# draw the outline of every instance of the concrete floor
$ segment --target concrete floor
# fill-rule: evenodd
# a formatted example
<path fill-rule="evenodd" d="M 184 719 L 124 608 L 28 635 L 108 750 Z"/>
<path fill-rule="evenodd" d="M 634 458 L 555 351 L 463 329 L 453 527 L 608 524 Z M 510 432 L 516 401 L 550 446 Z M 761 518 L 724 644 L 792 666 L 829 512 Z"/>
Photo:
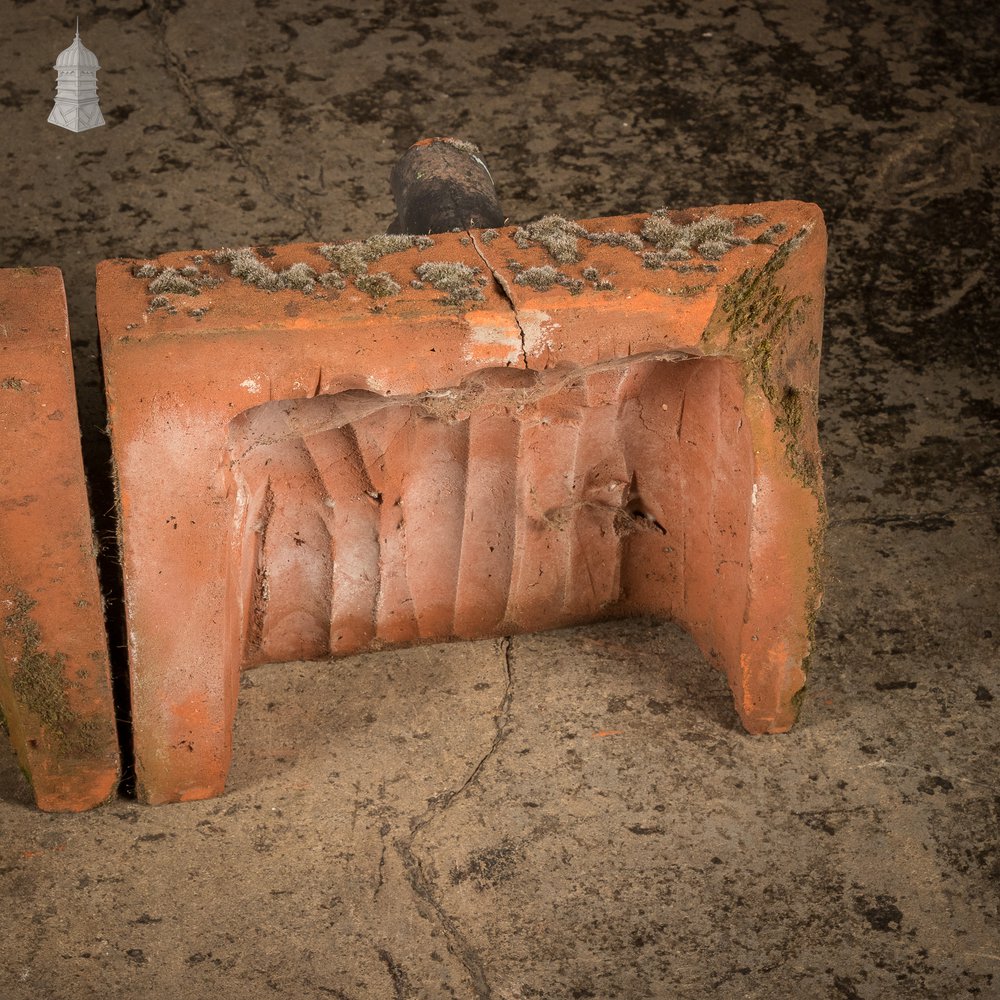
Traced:
<path fill-rule="evenodd" d="M 222 800 L 148 809 L 125 798 L 84 816 L 38 814 L 10 753 L 0 757 L 0 996 L 7 998 L 403 998 L 1000 997 L 1000 787 L 997 732 L 1000 532 L 1000 339 L 996 327 L 998 119 L 992 5 L 954 2 L 547 2 L 539 15 L 527 3 L 115 0 L 79 4 L 82 37 L 103 63 L 99 81 L 107 127 L 78 135 L 48 125 L 55 55 L 72 40 L 71 11 L 54 0 L 17 0 L 0 8 L 4 55 L 0 76 L 0 266 L 59 265 L 66 276 L 89 462 L 103 463 L 92 268 L 106 256 L 370 234 L 393 216 L 387 174 L 399 152 L 421 135 L 458 134 L 481 144 L 511 219 L 525 221 L 552 209 L 575 217 L 780 197 L 817 201 L 832 233 L 821 419 L 830 514 L 824 604 L 801 723 L 787 736 L 751 740 L 739 729 L 724 685 L 680 630 L 642 621 L 486 642 L 257 669 L 243 678 L 235 770 Z"/>

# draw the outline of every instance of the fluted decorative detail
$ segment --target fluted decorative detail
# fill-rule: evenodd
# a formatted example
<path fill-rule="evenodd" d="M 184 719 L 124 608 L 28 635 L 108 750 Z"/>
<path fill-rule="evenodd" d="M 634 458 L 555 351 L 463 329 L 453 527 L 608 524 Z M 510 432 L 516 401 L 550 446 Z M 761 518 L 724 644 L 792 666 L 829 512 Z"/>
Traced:
<path fill-rule="evenodd" d="M 509 369 L 489 370 L 448 391 L 391 398 L 356 390 L 311 399 L 269 402 L 236 418 L 231 426 L 229 457 L 242 513 L 232 529 L 241 608 L 245 664 L 315 658 L 389 645 L 530 631 L 646 611 L 684 618 L 691 607 L 713 608 L 713 594 L 690 593 L 691 587 L 733 589 L 745 585 L 750 505 L 720 507 L 718 497 L 749 496 L 753 460 L 741 413 L 742 391 L 734 364 L 725 360 L 644 358 L 601 364 L 585 370 L 535 373 Z"/>

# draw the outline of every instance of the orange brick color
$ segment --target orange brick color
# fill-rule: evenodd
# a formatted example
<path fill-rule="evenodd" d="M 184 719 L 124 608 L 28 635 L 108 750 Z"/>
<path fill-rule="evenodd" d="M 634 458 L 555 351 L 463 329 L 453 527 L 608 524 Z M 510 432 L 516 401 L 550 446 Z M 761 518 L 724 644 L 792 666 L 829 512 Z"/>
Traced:
<path fill-rule="evenodd" d="M 729 680 L 737 711 L 750 733 L 782 732 L 793 723 L 819 594 L 815 575 L 824 517 L 816 418 L 826 241 L 821 212 L 813 205 L 783 202 L 692 210 L 657 219 L 680 229 L 714 215 L 720 238 L 670 250 L 643 216 L 435 236 L 432 244 L 403 248 L 378 241 L 338 253 L 301 243 L 242 254 L 173 253 L 152 262 L 111 259 L 98 267 L 98 306 L 120 506 L 138 786 L 144 801 L 163 802 L 218 795 L 225 786 L 240 669 L 256 663 L 328 656 L 398 644 L 503 634 L 648 613 L 681 622 Z"/>
<path fill-rule="evenodd" d="M 56 268 L 0 269 L 0 617 L 0 707 L 21 766 L 31 782 L 40 809 L 81 811 L 106 801 L 117 788 L 119 762 L 104 617 L 82 459 L 65 296 L 61 274 Z"/>

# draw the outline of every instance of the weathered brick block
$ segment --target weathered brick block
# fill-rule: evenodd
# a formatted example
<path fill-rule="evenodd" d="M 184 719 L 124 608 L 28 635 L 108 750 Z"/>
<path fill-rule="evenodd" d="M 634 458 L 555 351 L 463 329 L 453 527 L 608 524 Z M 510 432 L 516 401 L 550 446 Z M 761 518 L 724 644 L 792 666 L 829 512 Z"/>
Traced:
<path fill-rule="evenodd" d="M 239 669 L 254 663 L 320 657 L 391 645 L 539 629 L 650 612 L 685 624 L 710 660 L 726 671 L 742 721 L 754 733 L 784 731 L 793 721 L 819 593 L 814 572 L 823 520 L 816 413 L 826 236 L 816 206 L 787 202 L 488 231 L 446 235 L 402 249 L 383 238 L 342 249 L 290 244 L 253 253 L 169 254 L 154 262 L 106 261 L 98 268 L 98 305 L 120 503 L 139 794 L 152 803 L 220 794 L 228 768 Z"/>
<path fill-rule="evenodd" d="M 21 766 L 31 781 L 39 808 L 50 810 L 83 810 L 107 800 L 117 787 L 119 763 L 104 617 L 82 459 L 64 287 L 57 268 L 0 269 L 0 617 L 0 705 Z"/>

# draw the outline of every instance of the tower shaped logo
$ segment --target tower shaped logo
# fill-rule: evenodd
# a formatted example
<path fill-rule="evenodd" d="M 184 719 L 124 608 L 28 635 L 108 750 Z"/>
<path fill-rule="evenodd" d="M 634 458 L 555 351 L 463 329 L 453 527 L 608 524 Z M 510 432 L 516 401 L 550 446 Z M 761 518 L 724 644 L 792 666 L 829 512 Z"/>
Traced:
<path fill-rule="evenodd" d="M 84 46 L 79 35 L 79 23 L 77 18 L 77 30 L 73 43 L 58 55 L 54 68 L 57 72 L 57 90 L 54 106 L 48 118 L 48 122 L 75 132 L 80 132 L 106 124 L 98 104 L 96 77 L 99 65 L 96 55 Z"/>

